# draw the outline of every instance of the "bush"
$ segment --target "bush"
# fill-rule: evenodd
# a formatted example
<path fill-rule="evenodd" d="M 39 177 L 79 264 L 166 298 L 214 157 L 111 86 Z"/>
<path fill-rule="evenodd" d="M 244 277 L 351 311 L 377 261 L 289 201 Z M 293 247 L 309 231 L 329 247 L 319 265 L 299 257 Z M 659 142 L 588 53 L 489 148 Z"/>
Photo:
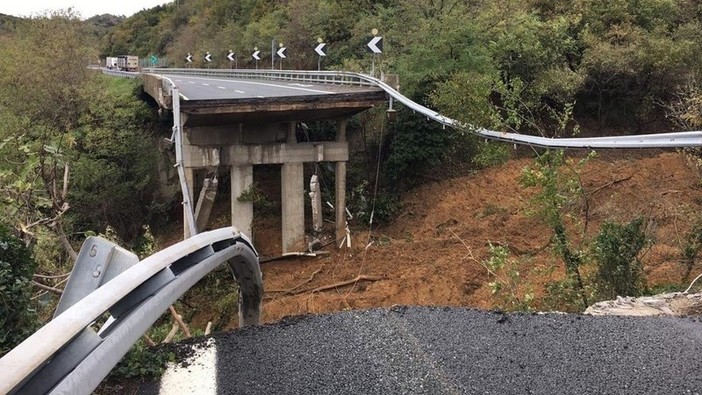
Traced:
<path fill-rule="evenodd" d="M 164 372 L 168 362 L 174 362 L 176 358 L 174 353 L 162 347 L 156 347 L 152 348 L 147 346 L 142 337 L 122 359 L 115 368 L 111 371 L 111 377 L 116 378 L 133 379 L 131 378 L 152 379 L 160 377 Z"/>
<path fill-rule="evenodd" d="M 638 218 L 625 225 L 607 222 L 603 224 L 594 244 L 594 255 L 597 261 L 597 268 L 598 288 L 600 296 L 610 299 L 618 296 L 638 296 L 644 292 L 645 282 L 643 270 L 638 254 L 647 243 L 648 239 L 644 230 L 644 222 L 643 218 Z"/>
<path fill-rule="evenodd" d="M 137 98 L 138 88 L 134 81 L 114 79 L 100 79 L 95 82 L 88 110 L 82 114 L 79 127 L 73 131 L 71 138 L 74 142 L 71 153 L 71 182 L 68 199 L 72 210 L 68 213 L 76 230 L 104 231 L 108 225 L 113 227 L 121 239 L 131 242 L 140 235 L 144 224 L 158 225 L 159 219 L 165 217 L 164 213 L 170 203 L 161 193 L 158 173 L 159 163 L 159 153 L 152 134 L 144 131 L 153 129 L 153 115 L 147 105 Z"/>
<path fill-rule="evenodd" d="M 36 266 L 28 250 L 20 240 L 12 235 L 8 230 L 0 226 L 0 357 L 6 353 L 22 341 L 33 332 L 37 325 L 35 312 L 31 307 L 31 282 Z"/>

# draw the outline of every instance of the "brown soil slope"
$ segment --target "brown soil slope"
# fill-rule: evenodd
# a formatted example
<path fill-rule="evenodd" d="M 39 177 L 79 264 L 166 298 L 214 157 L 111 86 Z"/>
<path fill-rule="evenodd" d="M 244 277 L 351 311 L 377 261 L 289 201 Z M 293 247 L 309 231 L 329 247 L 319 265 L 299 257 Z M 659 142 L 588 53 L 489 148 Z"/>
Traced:
<path fill-rule="evenodd" d="M 474 175 L 437 182 L 414 190 L 403 198 L 403 209 L 392 225 L 371 231 L 357 228 L 353 233 L 353 249 L 338 251 L 329 246 L 331 254 L 325 257 L 294 259 L 263 264 L 265 291 L 264 322 L 276 321 L 285 316 L 397 305 L 471 306 L 481 308 L 496 307 L 488 282 L 492 281 L 481 261 L 488 258 L 489 243 L 506 246 L 513 257 L 523 263 L 520 271 L 524 284 L 531 283 L 538 297 L 545 281 L 562 277 L 562 265 L 549 247 L 551 231 L 538 218 L 528 215 L 529 201 L 534 191 L 520 187 L 519 180 L 523 168 L 534 162 L 529 159 L 517 159 Z M 652 151 L 641 153 L 604 153 L 601 157 L 590 160 L 580 175 L 586 198 L 570 209 L 569 232 L 575 245 L 586 245 L 597 232 L 602 221 L 624 222 L 639 216 L 649 219 L 648 228 L 654 244 L 642 256 L 649 285 L 682 283 L 686 268 L 680 255 L 692 223 L 700 216 L 702 193 L 699 170 L 689 164 L 686 155 L 673 152 Z M 277 253 L 279 231 L 257 232 L 256 244 L 263 256 Z M 274 220 L 268 219 L 271 229 L 279 227 Z M 702 270 L 702 266 L 695 266 L 693 276 Z M 362 279 L 347 286 L 350 280 Z"/>

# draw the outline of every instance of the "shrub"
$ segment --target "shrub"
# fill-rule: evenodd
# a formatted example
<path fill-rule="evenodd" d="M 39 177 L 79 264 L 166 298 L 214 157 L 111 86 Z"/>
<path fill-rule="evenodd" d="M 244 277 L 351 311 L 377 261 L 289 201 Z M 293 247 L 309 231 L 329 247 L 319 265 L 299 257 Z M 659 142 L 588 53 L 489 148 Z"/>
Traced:
<path fill-rule="evenodd" d="M 28 250 L 20 240 L 12 235 L 8 230 L 0 226 L 0 357 L 6 353 L 32 333 L 36 326 L 36 315 L 31 306 L 31 281 L 36 265 Z"/>
<path fill-rule="evenodd" d="M 619 224 L 607 222 L 603 224 L 594 244 L 594 255 L 597 261 L 597 270 L 598 288 L 600 295 L 610 299 L 619 296 L 637 296 L 643 293 L 645 284 L 643 269 L 638 255 L 648 241 L 644 228 L 644 222 L 643 218 L 637 218 L 626 224 Z"/>

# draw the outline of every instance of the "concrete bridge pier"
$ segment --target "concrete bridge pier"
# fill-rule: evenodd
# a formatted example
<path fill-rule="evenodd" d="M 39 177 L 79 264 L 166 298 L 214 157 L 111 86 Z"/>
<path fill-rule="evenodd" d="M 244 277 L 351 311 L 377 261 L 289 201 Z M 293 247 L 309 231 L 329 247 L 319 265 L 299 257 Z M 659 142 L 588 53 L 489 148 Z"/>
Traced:
<path fill-rule="evenodd" d="M 338 244 L 346 235 L 346 165 L 347 165 L 346 161 L 339 161 L 335 163 L 335 237 Z M 337 121 L 337 128 L 336 141 L 342 143 L 347 143 L 346 138 L 346 133 L 347 119 L 345 118 Z"/>
<path fill-rule="evenodd" d="M 247 194 L 254 187 L 253 167 L 257 165 L 280 164 L 282 253 L 306 250 L 305 235 L 305 188 L 304 163 L 335 162 L 335 221 L 334 234 L 338 244 L 346 235 L 346 176 L 349 151 L 346 135 L 347 117 L 337 118 L 335 141 L 298 142 L 296 136 L 297 121 L 265 123 L 241 123 L 234 125 L 184 125 L 184 167 L 186 181 L 193 206 L 213 203 L 213 193 L 208 193 L 205 183 L 208 172 L 218 168 L 229 168 L 231 173 L 231 224 L 245 234 L 253 238 L 253 202 Z M 201 218 L 196 218 L 199 232 L 206 228 L 209 210 L 200 208 Z M 188 224 L 189 216 L 186 211 L 184 225 L 185 238 L 191 237 Z M 199 202 L 209 196 L 211 201 Z M 184 210 L 191 209 L 184 206 Z"/>
<path fill-rule="evenodd" d="M 242 201 L 238 199 L 245 191 L 250 191 L 253 184 L 253 165 L 249 164 L 231 166 L 231 222 L 233 226 L 248 236 L 252 238 L 253 202 L 246 200 Z"/>
<path fill-rule="evenodd" d="M 281 167 L 281 181 L 282 247 L 283 253 L 305 250 L 304 241 L 305 241 L 304 182 L 304 173 L 303 162 L 284 162 Z M 292 145 L 297 144 L 296 133 L 296 122 L 291 122 L 288 125 L 286 143 Z"/>

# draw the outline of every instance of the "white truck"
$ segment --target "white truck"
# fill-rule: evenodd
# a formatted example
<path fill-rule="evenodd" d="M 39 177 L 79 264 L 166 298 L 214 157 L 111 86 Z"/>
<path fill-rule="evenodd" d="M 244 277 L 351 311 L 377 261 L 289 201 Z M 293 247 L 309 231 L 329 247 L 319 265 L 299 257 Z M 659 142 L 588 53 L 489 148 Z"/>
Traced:
<path fill-rule="evenodd" d="M 139 60 L 138 56 L 128 55 L 121 55 L 117 57 L 117 69 L 124 71 L 138 71 L 139 65 Z"/>
<path fill-rule="evenodd" d="M 118 65 L 117 57 L 106 57 L 106 65 L 105 63 L 106 68 L 111 69 L 115 69 L 119 66 Z"/>

